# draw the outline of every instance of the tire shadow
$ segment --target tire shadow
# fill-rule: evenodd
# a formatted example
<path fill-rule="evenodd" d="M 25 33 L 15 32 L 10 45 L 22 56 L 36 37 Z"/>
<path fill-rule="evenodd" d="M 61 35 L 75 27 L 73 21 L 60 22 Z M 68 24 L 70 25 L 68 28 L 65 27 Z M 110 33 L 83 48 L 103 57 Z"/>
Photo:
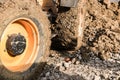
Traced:
<path fill-rule="evenodd" d="M 72 75 L 66 74 L 63 72 L 62 72 L 57 68 L 55 68 L 55 66 L 51 64 L 52 65 L 46 65 L 46 66 L 41 74 L 39 75 L 37 80 L 87 80 L 85 79 L 81 76 L 76 74 L 77 75 Z"/>
<path fill-rule="evenodd" d="M 82 76 L 76 75 L 69 75 L 64 73 L 60 71 L 56 68 L 55 67 L 55 66 L 51 64 L 52 65 L 48 65 L 47 63 L 41 63 L 39 65 L 36 69 L 36 70 L 32 72 L 35 74 L 29 75 L 29 73 L 26 75 L 23 76 L 25 77 L 21 80 L 85 80 Z M 11 79 L 6 76 L 1 75 L 4 71 L 5 70 L 1 70 L 0 73 L 0 80 L 20 80 L 16 78 L 17 79 Z M 37 63 L 33 65 L 38 65 Z M 0 66 L 0 67 L 4 67 L 2 66 Z M 49 76 L 48 74 L 49 71 Z M 42 65 L 44 64 L 44 66 Z M 16 77 L 15 75 L 14 77 Z M 28 76 L 30 77 L 27 77 Z"/>

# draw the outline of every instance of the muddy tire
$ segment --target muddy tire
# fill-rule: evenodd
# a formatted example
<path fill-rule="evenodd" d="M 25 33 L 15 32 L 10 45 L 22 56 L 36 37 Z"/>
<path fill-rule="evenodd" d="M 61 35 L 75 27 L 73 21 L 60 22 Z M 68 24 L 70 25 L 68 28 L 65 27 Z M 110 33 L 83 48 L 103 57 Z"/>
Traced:
<path fill-rule="evenodd" d="M 53 28 L 54 33 L 58 34 L 57 35 L 57 36 L 52 39 L 53 44 L 52 47 L 53 49 L 62 50 L 75 50 L 79 49 L 82 43 L 82 40 L 84 28 L 84 24 L 85 8 L 85 0 L 79 0 L 79 1 L 76 7 L 72 8 L 62 7 L 60 7 L 57 19 L 56 18 L 56 23 Z"/>
<path fill-rule="evenodd" d="M 46 16 L 42 11 L 40 8 L 39 4 L 37 4 L 35 0 L 0 0 L 0 80 L 37 80 L 37 74 L 38 76 L 41 72 L 45 64 L 46 58 L 49 54 L 50 38 L 49 22 Z M 16 36 L 15 37 L 14 34 L 18 33 L 20 35 L 25 36 L 26 33 L 27 37 L 25 37 L 26 41 L 26 47 L 24 52 L 18 55 L 10 55 L 8 50 L 11 50 L 11 47 L 10 49 L 6 48 L 7 44 L 7 41 L 11 41 L 11 40 L 13 41 Z M 4 38 L 8 35 L 8 40 L 7 40 Z M 35 54 L 35 55 L 33 58 L 32 56 Z M 21 57 L 19 57 L 23 55 L 25 56 Z M 28 55 L 25 54 L 28 52 Z M 15 25 L 17 25 L 16 26 L 12 26 Z M 19 28 L 17 29 L 16 27 L 17 27 Z M 13 34 L 12 36 L 12 33 L 13 31 Z M 15 54 L 14 51 L 13 53 Z M 8 34 L 9 32 L 10 34 Z M 9 44 L 8 46 L 10 46 Z M 12 38 L 14 39 L 11 39 Z M 8 60 L 5 60 L 6 59 Z M 23 65 L 20 65 L 21 64 Z"/>

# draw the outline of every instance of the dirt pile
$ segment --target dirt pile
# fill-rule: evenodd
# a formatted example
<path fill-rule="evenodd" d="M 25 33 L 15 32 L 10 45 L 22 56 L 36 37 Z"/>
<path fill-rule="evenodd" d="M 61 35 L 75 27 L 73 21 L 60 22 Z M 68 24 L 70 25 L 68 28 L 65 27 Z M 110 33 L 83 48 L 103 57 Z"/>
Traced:
<path fill-rule="evenodd" d="M 110 58 L 112 54 L 120 53 L 120 4 L 118 3 L 110 3 L 110 4 L 106 2 L 103 0 L 88 0 L 87 5 L 87 12 L 85 22 L 86 28 L 84 32 L 84 37 L 83 42 L 84 42 L 86 47 L 89 47 L 89 49 L 98 55 L 101 59 L 105 59 L 106 60 Z"/>

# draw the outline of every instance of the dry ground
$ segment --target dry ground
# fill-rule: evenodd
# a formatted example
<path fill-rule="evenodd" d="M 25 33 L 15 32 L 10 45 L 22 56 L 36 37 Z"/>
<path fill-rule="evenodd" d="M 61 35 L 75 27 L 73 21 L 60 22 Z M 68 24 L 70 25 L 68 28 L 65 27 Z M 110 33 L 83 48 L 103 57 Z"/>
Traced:
<path fill-rule="evenodd" d="M 39 76 L 38 80 L 120 80 L 120 3 L 111 3 L 110 5 L 105 2 L 104 2 L 101 0 L 88 0 L 87 5 L 87 12 L 85 20 L 85 24 L 86 28 L 84 32 L 83 46 L 79 50 L 75 52 L 77 54 L 69 54 L 69 52 L 62 51 L 62 52 L 50 50 L 51 55 L 48 57 L 47 64 L 44 69 L 43 73 Z"/>

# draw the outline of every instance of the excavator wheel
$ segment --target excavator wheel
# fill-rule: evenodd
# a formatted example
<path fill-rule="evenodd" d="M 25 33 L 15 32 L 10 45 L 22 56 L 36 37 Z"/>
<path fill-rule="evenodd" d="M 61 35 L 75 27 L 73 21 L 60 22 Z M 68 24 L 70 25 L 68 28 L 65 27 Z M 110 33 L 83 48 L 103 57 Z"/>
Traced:
<path fill-rule="evenodd" d="M 50 38 L 50 29 L 49 31 L 50 26 L 49 21 L 46 16 L 42 11 L 40 5 L 34 0 L 0 0 L 0 80 L 37 80 L 37 75 L 39 75 L 41 73 L 42 69 L 45 64 L 46 58 L 49 54 Z"/>
<path fill-rule="evenodd" d="M 56 20 L 56 22 L 53 26 L 52 29 L 53 33 L 57 34 L 56 35 L 52 40 L 52 49 L 63 50 L 69 50 L 71 51 L 78 50 L 82 44 L 83 32 L 85 27 L 84 26 L 84 22 L 85 10 L 85 6 L 86 0 L 78 0 L 77 6 L 75 7 L 70 8 L 68 7 L 60 7 L 59 9 L 58 16 Z"/>

